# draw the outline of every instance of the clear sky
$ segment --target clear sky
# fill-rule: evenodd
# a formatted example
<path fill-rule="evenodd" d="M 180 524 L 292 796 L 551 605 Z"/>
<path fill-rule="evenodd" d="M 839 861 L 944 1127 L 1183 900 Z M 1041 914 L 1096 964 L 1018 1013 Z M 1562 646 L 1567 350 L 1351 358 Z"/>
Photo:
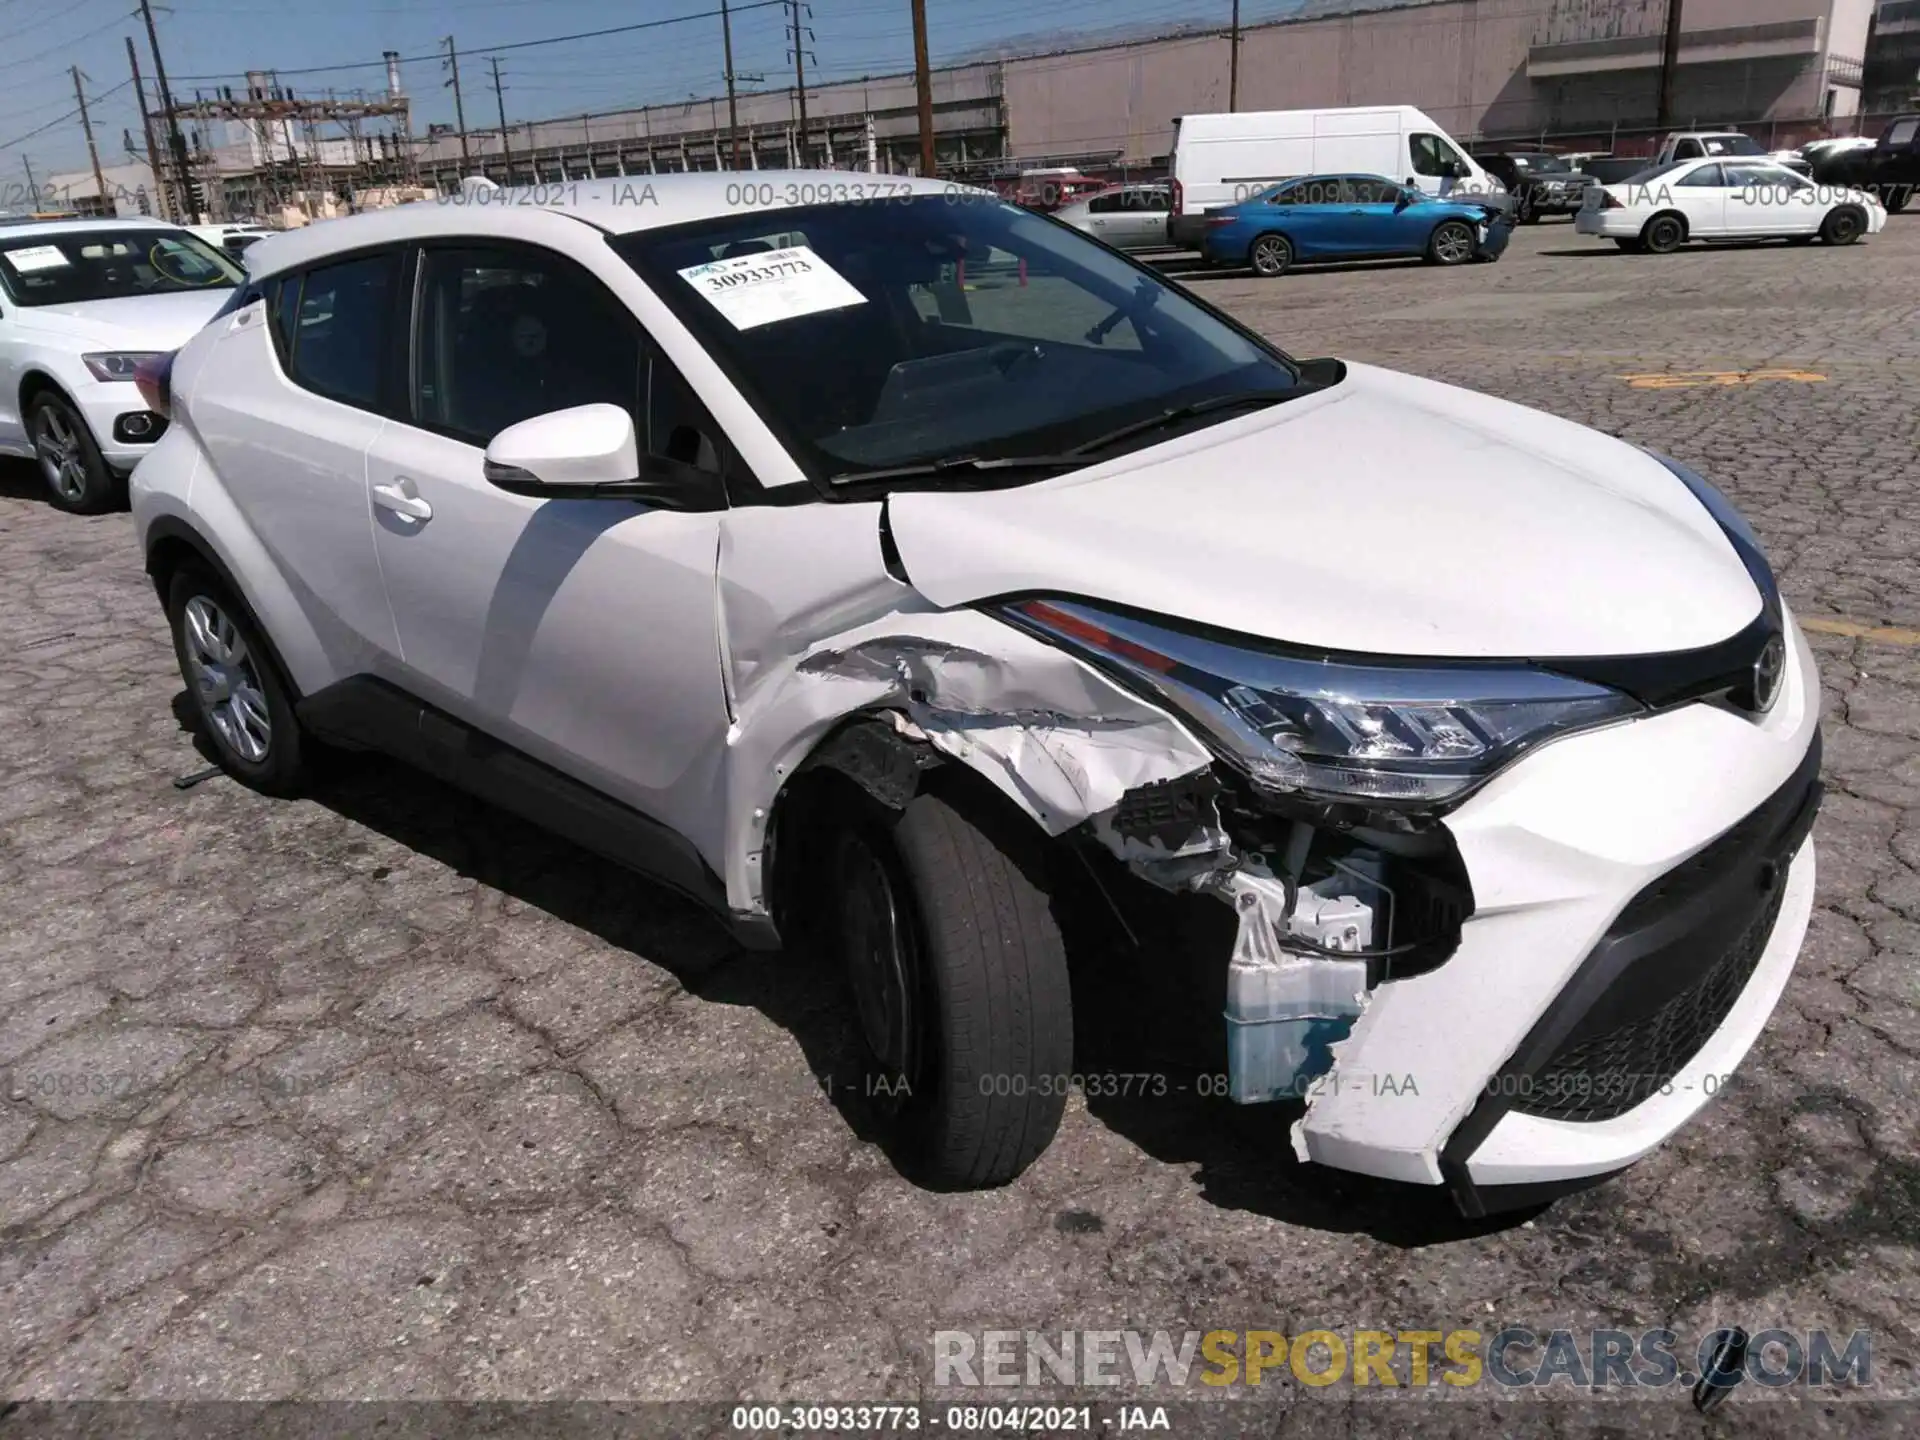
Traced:
<path fill-rule="evenodd" d="M 702 17 L 639 32 L 503 52 L 501 67 L 509 122 L 724 92 L 721 33 L 715 0 L 227 0 L 171 0 L 155 6 L 162 53 L 176 100 L 223 83 L 238 85 L 249 68 L 275 70 L 300 93 L 378 89 L 384 84 L 379 55 L 390 48 L 407 57 L 401 77 L 415 104 L 415 129 L 454 118 L 441 64 L 429 57 L 450 33 L 458 42 L 469 123 L 478 127 L 495 113 L 486 63 L 489 47 L 682 16 Z M 153 105 L 153 73 L 134 0 L 0 0 L 0 188 L 23 181 L 23 155 L 40 178 L 88 164 L 75 106 L 72 64 L 82 69 L 103 165 L 126 160 L 122 130 L 139 131 L 124 38 L 134 36 Z M 1232 0 L 927 0 L 931 57 L 936 65 L 993 45 L 1134 24 L 1226 23 Z M 809 82 L 899 71 L 912 65 L 910 0 L 805 0 Z M 742 88 L 791 83 L 790 12 L 784 3 L 734 12 L 734 69 Z M 1243 20 L 1298 9 L 1303 0 L 1242 0 Z M 360 67 L 312 74 L 290 72 L 339 64 Z M 0 210 L 20 203 L 10 192 L 0 195 Z"/>

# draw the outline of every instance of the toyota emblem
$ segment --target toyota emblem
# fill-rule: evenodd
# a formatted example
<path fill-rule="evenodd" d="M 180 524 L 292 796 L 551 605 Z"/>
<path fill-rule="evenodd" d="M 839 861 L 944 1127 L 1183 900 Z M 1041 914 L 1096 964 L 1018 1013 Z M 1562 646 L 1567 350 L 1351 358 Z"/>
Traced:
<path fill-rule="evenodd" d="M 1778 695 L 1784 673 L 1785 661 L 1785 647 L 1782 635 L 1774 634 L 1768 638 L 1753 666 L 1751 687 L 1752 707 L 1756 712 L 1764 712 L 1770 709 Z"/>

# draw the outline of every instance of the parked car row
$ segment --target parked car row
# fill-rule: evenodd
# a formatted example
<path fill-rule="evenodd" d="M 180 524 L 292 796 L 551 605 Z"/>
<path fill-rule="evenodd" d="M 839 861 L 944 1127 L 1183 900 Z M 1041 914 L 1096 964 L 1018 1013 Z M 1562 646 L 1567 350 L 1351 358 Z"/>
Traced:
<path fill-rule="evenodd" d="M 740 207 L 724 173 L 654 178 L 655 205 L 623 204 L 614 182 L 580 183 L 556 205 L 400 206 L 258 241 L 246 269 L 184 230 L 119 222 L 0 234 L 6 391 L 32 397 L 9 442 L 36 451 L 58 504 L 93 509 L 92 450 L 74 442 L 133 413 L 165 423 L 129 480 L 137 554 L 163 605 L 196 729 L 225 772 L 268 796 L 298 793 L 320 744 L 388 751 L 693 898 L 751 947 L 806 946 L 836 960 L 857 1017 L 873 1124 L 915 1176 L 942 1187 L 998 1185 L 1021 1173 L 1053 1139 L 1077 1074 L 1072 955 L 1104 959 L 1144 915 L 1197 906 L 1191 984 L 1223 1018 L 1213 1069 L 1234 1103 L 1301 1102 L 1292 1148 L 1325 1167 L 1447 1190 L 1467 1215 L 1534 1203 L 1628 1167 L 1690 1120 L 1750 1048 L 1787 982 L 1811 915 L 1821 718 L 1815 660 L 1749 527 L 1711 483 L 1670 459 L 1517 404 L 1335 358 L 1297 358 L 1115 248 L 991 194 L 909 179 L 889 202 Z M 1354 203 L 1430 246 L 1460 212 L 1507 222 L 1497 205 L 1343 171 L 1329 196 L 1268 184 L 1241 208 L 1282 216 Z M 1365 585 L 1327 533 L 1363 529 Z M 1014 282 L 972 285 L 969 260 L 1010 266 Z M 1418 1075 L 1383 1105 L 1364 1077 Z"/>

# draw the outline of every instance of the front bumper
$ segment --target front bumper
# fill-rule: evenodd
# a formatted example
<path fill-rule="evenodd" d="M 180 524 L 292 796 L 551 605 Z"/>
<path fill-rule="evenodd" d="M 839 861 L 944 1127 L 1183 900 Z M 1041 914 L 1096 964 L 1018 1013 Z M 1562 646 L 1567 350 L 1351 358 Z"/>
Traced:
<path fill-rule="evenodd" d="M 164 431 L 166 422 L 149 412 L 136 386 L 126 382 L 97 382 L 78 388 L 74 398 L 89 426 L 106 464 L 117 472 L 128 472 L 148 453 Z M 140 422 L 133 417 L 144 417 L 147 429 L 139 434 Z"/>
<path fill-rule="evenodd" d="M 1294 1131 L 1301 1158 L 1392 1180 L 1447 1187 L 1468 1214 L 1502 1208 L 1614 1173 L 1655 1148 L 1704 1106 L 1749 1049 L 1783 990 L 1810 918 L 1815 858 L 1803 838 L 1816 798 L 1819 686 L 1809 646 L 1789 616 L 1789 678 L 1772 710 L 1758 720 L 1702 702 L 1549 744 L 1514 766 L 1447 818 L 1473 886 L 1476 908 L 1451 959 L 1431 972 L 1378 986 Z"/>

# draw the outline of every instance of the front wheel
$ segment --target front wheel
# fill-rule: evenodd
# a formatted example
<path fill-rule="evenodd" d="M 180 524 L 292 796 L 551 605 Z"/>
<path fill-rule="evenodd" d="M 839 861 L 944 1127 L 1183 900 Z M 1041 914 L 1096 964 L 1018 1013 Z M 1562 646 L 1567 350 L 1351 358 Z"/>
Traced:
<path fill-rule="evenodd" d="M 1864 217 L 1858 209 L 1852 206 L 1844 206 L 1836 209 L 1827 216 L 1822 226 L 1820 235 L 1824 243 L 1831 245 L 1850 245 L 1856 241 L 1864 229 Z"/>
<path fill-rule="evenodd" d="M 84 418 L 63 396 L 45 390 L 32 401 L 28 411 L 28 427 L 38 464 L 55 508 L 75 514 L 98 514 L 112 507 L 117 495 L 117 485 Z"/>
<path fill-rule="evenodd" d="M 1072 1010 L 1064 943 L 1031 847 L 1008 821 L 962 809 L 942 797 L 923 793 L 900 812 L 851 824 L 839 837 L 837 947 L 846 966 L 868 1058 L 866 1092 L 896 1156 L 907 1170 L 936 1189 L 974 1189 L 1001 1185 L 1019 1176 L 1050 1143 L 1064 1112 L 1072 1059 Z"/>
<path fill-rule="evenodd" d="M 1906 208 L 1914 192 L 1915 186 L 1902 184 L 1883 187 L 1881 198 L 1883 206 L 1889 214 L 1899 213 Z"/>
<path fill-rule="evenodd" d="M 1285 236 L 1274 234 L 1260 236 L 1254 243 L 1250 253 L 1250 264 L 1255 273 L 1266 278 L 1278 277 L 1286 272 L 1293 262 L 1294 254 L 1291 244 Z"/>
<path fill-rule="evenodd" d="M 167 605 L 178 663 L 202 734 L 223 770 L 255 790 L 282 797 L 298 793 L 304 780 L 303 738 L 288 690 L 250 613 L 223 585 L 200 568 L 189 566 L 177 571 L 169 586 Z"/>
<path fill-rule="evenodd" d="M 1473 258 L 1476 249 L 1474 232 L 1460 221 L 1446 221 L 1437 227 L 1431 235 L 1426 257 L 1430 263 L 1446 266 L 1460 265 Z"/>

